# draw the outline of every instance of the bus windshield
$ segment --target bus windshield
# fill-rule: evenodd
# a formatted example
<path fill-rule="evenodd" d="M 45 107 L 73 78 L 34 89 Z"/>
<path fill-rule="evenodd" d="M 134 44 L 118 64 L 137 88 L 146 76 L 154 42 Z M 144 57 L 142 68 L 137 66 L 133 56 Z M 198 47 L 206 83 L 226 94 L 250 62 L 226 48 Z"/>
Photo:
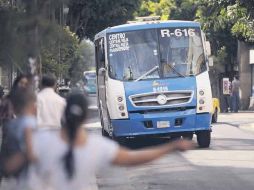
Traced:
<path fill-rule="evenodd" d="M 171 28 L 151 29 L 117 33 L 110 34 L 107 36 L 108 46 L 109 68 L 109 74 L 111 78 L 124 81 L 140 80 L 145 79 L 156 79 L 160 78 L 183 77 L 192 75 L 196 75 L 206 70 L 206 64 L 200 29 L 198 28 L 193 28 L 183 27 L 181 28 Z"/>

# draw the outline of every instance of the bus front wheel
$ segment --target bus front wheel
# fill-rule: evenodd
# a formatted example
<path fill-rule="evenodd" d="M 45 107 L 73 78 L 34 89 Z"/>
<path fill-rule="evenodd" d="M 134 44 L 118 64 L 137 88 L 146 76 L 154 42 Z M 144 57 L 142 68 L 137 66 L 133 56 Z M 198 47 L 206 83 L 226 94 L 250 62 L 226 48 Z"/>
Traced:
<path fill-rule="evenodd" d="M 109 133 L 102 127 L 102 136 L 109 138 L 107 137 L 109 137 Z"/>
<path fill-rule="evenodd" d="M 200 148 L 208 148 L 210 146 L 211 138 L 211 132 L 209 131 L 201 131 L 196 134 L 197 136 L 197 141 Z"/>

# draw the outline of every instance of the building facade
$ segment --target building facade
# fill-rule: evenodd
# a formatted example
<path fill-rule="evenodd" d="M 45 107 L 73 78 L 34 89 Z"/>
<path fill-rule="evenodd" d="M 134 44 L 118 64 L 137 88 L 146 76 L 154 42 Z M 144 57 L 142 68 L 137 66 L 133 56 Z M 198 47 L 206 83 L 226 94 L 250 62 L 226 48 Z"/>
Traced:
<path fill-rule="evenodd" d="M 254 110 L 254 53 L 254 44 L 248 44 L 244 42 L 239 41 L 238 44 L 238 60 L 239 70 L 240 84 L 241 82 L 240 89 L 241 109 L 245 110 L 249 109 Z"/>

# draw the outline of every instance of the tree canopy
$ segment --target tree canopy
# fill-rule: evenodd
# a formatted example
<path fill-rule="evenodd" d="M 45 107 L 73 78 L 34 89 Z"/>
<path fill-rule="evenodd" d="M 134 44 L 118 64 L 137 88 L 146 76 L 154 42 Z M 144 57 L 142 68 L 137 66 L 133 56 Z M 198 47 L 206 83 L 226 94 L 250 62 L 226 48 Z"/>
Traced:
<path fill-rule="evenodd" d="M 223 54 L 227 56 L 220 57 L 220 62 L 223 57 L 223 65 L 231 64 L 232 68 L 236 61 L 237 40 L 241 40 L 250 43 L 254 42 L 254 2 L 246 0 L 222 0 L 218 1 L 212 0 L 174 0 L 176 1 L 168 0 L 143 0 L 140 8 L 135 15 L 140 16 L 160 16 L 162 20 L 166 19 L 175 20 L 192 20 L 199 21 L 212 44 L 212 49 L 215 56 Z"/>
<path fill-rule="evenodd" d="M 42 66 L 41 70 L 44 72 L 53 72 L 60 76 L 77 76 L 82 75 L 76 69 L 81 70 L 87 68 L 91 64 L 92 60 L 93 48 L 91 43 L 84 40 L 88 38 L 92 40 L 96 33 L 108 27 L 116 25 L 123 24 L 137 16 L 159 16 L 163 20 L 175 19 L 182 20 L 195 20 L 200 22 L 202 26 L 212 44 L 212 49 L 215 56 L 215 63 L 226 65 L 226 72 L 232 70 L 236 61 L 237 40 L 254 43 L 254 2 L 247 0 L 221 0 L 219 1 L 211 0 L 120 0 L 29 0 L 0 0 L 0 65 L 14 65 L 19 71 L 24 71 L 28 64 L 28 57 L 33 56 L 39 59 Z M 222 68 L 220 64 L 218 67 Z"/>
<path fill-rule="evenodd" d="M 133 18 L 133 13 L 138 9 L 140 4 L 140 0 L 70 0 L 69 5 L 69 11 L 67 23 L 70 27 L 71 31 L 77 34 L 80 39 L 88 38 L 93 39 L 95 34 L 100 31 L 108 27 L 125 23 L 129 20 Z"/>
<path fill-rule="evenodd" d="M 68 72 L 70 68 L 76 68 L 76 63 L 82 58 L 79 41 L 75 33 L 71 32 L 64 22 L 63 7 L 67 2 L 66 0 L 46 0 L 48 1 L 40 0 L 35 1 L 29 0 L 1 0 L 0 3 L 0 65 L 3 65 L 16 68 L 18 72 L 25 72 L 29 71 L 28 57 L 33 57 L 37 58 L 38 68 L 39 72 L 56 74 L 56 76 L 64 78 L 69 78 L 72 73 Z M 85 68 L 84 62 L 80 62 L 79 67 L 79 73 L 74 75 L 81 78 L 82 72 Z"/>

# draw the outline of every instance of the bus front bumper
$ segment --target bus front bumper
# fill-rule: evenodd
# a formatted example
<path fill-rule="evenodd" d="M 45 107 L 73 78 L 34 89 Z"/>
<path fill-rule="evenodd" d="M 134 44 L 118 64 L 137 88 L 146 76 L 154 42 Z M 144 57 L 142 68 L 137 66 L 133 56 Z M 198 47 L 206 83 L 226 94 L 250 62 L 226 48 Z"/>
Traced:
<path fill-rule="evenodd" d="M 151 135 L 169 135 L 173 133 L 195 132 L 200 131 L 207 130 L 211 130 L 211 114 L 209 113 L 196 114 L 196 109 L 190 109 L 190 110 L 175 112 L 152 113 L 146 114 L 138 114 L 140 113 L 129 114 L 129 119 L 125 120 L 111 120 L 112 123 L 114 136 L 119 137 L 125 137 Z"/>

